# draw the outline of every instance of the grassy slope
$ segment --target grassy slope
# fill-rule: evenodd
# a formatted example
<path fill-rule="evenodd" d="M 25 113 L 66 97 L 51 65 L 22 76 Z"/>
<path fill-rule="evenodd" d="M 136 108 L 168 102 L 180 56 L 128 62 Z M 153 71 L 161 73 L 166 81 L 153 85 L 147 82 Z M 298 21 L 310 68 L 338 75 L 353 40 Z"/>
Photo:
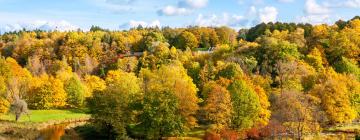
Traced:
<path fill-rule="evenodd" d="M 80 110 L 30 110 L 30 121 L 28 115 L 24 115 L 20 118 L 19 122 L 34 122 L 38 123 L 41 122 L 56 121 L 60 121 L 70 119 L 83 118 L 91 116 L 87 114 L 84 111 Z M 8 114 L 6 115 L 2 115 L 0 116 L 0 120 L 9 121 L 13 121 L 15 118 L 16 117 L 12 114 Z"/>

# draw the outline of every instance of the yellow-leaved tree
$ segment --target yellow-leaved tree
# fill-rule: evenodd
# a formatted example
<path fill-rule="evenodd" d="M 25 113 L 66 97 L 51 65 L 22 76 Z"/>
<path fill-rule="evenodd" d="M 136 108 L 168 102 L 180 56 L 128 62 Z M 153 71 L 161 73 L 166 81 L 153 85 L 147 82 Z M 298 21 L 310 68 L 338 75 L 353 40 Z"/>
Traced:
<path fill-rule="evenodd" d="M 85 75 L 84 79 L 83 80 L 84 83 L 87 91 L 85 95 L 85 97 L 92 97 L 93 93 L 96 91 L 101 91 L 105 90 L 106 86 L 105 81 L 100 78 L 100 77 L 93 75 Z"/>
<path fill-rule="evenodd" d="M 352 106 L 351 107 L 350 93 L 344 78 L 342 74 L 337 74 L 334 70 L 330 68 L 331 69 L 327 69 L 324 73 L 320 74 L 319 78 L 313 89 L 309 92 L 313 95 L 321 99 L 321 105 L 325 112 L 328 119 L 329 123 L 333 124 L 351 122 L 357 116 L 356 112 Z"/>
<path fill-rule="evenodd" d="M 67 95 L 64 89 L 64 86 L 62 81 L 52 76 L 49 76 L 45 74 L 38 77 L 33 78 L 31 87 L 29 93 L 28 91 L 27 100 L 30 109 L 47 109 L 60 108 L 65 106 L 66 105 Z"/>

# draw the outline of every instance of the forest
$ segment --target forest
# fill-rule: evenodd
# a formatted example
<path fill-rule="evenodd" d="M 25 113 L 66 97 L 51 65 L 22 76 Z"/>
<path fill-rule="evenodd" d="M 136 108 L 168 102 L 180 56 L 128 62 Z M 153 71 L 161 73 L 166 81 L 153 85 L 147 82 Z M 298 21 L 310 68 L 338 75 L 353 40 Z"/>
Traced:
<path fill-rule="evenodd" d="M 145 28 L 140 26 L 129 30 L 115 31 L 104 29 L 98 26 L 93 26 L 90 31 L 75 31 L 61 32 L 57 31 L 25 30 L 0 34 L 0 114 L 14 113 L 17 120 L 27 114 L 28 110 L 75 109 L 87 109 L 91 117 L 90 125 L 107 139 L 157 139 L 188 136 L 195 130 L 205 130 L 204 139 L 257 139 L 280 135 L 287 135 L 297 139 L 319 133 L 329 127 L 360 122 L 360 16 L 347 21 L 338 21 L 332 25 L 323 24 L 319 25 L 287 23 L 263 23 L 249 29 L 242 29 L 238 31 L 228 27 L 205 27 L 191 26 L 184 28 Z"/>

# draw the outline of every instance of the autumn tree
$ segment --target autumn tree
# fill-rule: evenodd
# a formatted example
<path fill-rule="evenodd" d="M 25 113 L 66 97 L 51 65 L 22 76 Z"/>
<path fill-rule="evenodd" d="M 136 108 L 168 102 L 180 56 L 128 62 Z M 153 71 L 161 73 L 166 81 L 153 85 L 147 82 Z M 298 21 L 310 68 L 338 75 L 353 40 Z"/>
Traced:
<path fill-rule="evenodd" d="M 226 88 L 226 84 L 225 87 L 213 81 L 210 81 L 210 82 L 206 84 L 204 88 L 208 89 L 207 90 L 203 92 L 207 92 L 209 93 L 204 93 L 202 94 L 206 94 L 205 102 L 204 111 L 206 115 L 206 119 L 211 122 L 208 122 L 211 124 L 210 129 L 212 129 L 218 132 L 229 127 L 231 122 L 232 108 L 231 99 L 229 91 Z"/>
<path fill-rule="evenodd" d="M 330 62 L 332 64 L 336 62 L 341 60 L 342 57 L 344 57 L 355 60 L 355 61 L 359 61 L 360 49 L 359 47 L 360 43 L 360 32 L 359 34 L 360 28 L 360 20 L 358 19 L 350 22 L 349 25 L 339 32 L 332 32 L 331 36 L 329 38 L 329 42 L 328 46 L 325 51 L 328 53 L 328 59 Z"/>
<path fill-rule="evenodd" d="M 355 110 L 351 107 L 351 103 L 349 98 L 350 96 L 348 88 L 346 84 L 347 83 L 341 82 L 344 80 L 342 76 L 343 75 L 338 74 L 333 70 L 332 69 L 328 69 L 325 73 L 323 73 L 314 87 L 310 92 L 310 93 L 316 97 L 320 98 L 321 102 L 321 105 L 324 110 L 329 121 L 329 123 L 333 124 L 340 123 L 344 123 L 352 121 L 356 116 L 356 114 Z"/>
<path fill-rule="evenodd" d="M 28 101 L 29 108 L 34 109 L 47 109 L 60 108 L 65 106 L 66 105 L 67 95 L 64 89 L 64 85 L 62 81 L 52 76 L 45 75 L 41 75 L 43 76 L 33 78 L 31 87 L 29 92 L 26 98 L 27 103 Z"/>
<path fill-rule="evenodd" d="M 88 104 L 91 113 L 94 120 L 95 127 L 96 125 L 99 130 L 103 130 L 105 134 L 112 138 L 116 137 L 122 139 L 126 138 L 127 135 L 126 128 L 131 124 L 134 114 L 132 106 L 139 98 L 141 94 L 141 90 L 139 80 L 133 73 L 124 72 L 120 70 L 114 71 L 109 71 L 106 78 L 106 89 L 102 91 L 97 90 Z"/>
<path fill-rule="evenodd" d="M 87 91 L 86 92 L 85 97 L 92 97 L 93 93 L 97 91 L 101 91 L 105 90 L 106 86 L 106 85 L 105 81 L 98 77 L 94 75 L 86 75 L 83 79 L 84 84 Z"/>
<path fill-rule="evenodd" d="M 1 75 L 0 77 L 0 114 L 6 113 L 8 110 L 10 104 L 8 100 L 7 101 L 6 93 L 7 89 L 6 85 L 5 80 Z"/>
<path fill-rule="evenodd" d="M 179 49 L 184 50 L 187 48 L 190 48 L 192 50 L 198 47 L 198 41 L 196 37 L 190 32 L 186 31 L 182 32 L 180 35 L 179 34 L 177 38 L 174 46 Z"/>
<path fill-rule="evenodd" d="M 224 27 L 221 27 L 215 28 L 216 34 L 217 34 L 219 43 L 223 44 L 234 45 L 236 44 L 236 40 L 237 34 L 234 30 L 228 27 L 222 26 Z"/>
<path fill-rule="evenodd" d="M 143 69 L 140 74 L 141 79 L 143 79 L 144 96 L 143 109 L 144 112 L 140 115 L 142 121 L 139 125 L 140 128 L 146 128 L 147 132 L 151 132 L 147 135 L 152 137 L 151 138 L 162 136 L 169 135 L 173 133 L 183 133 L 184 131 L 194 127 L 197 123 L 196 122 L 195 115 L 198 108 L 198 99 L 196 95 L 196 86 L 192 83 L 192 79 L 186 74 L 186 70 L 177 62 L 174 62 L 173 64 L 161 66 L 158 70 L 151 71 L 146 69 Z M 172 119 L 170 120 L 166 119 L 162 119 L 164 115 Z M 180 114 L 177 116 L 172 116 L 176 112 Z M 162 131 L 165 129 L 170 129 L 167 131 Z M 165 97 L 168 97 L 168 100 L 165 100 Z M 150 125 L 154 123 L 158 125 Z M 163 113 L 158 113 L 162 111 L 163 109 Z M 151 119 L 149 116 L 153 116 Z M 158 114 L 155 116 L 152 115 Z"/>
<path fill-rule="evenodd" d="M 135 72 L 136 69 L 137 71 L 138 61 L 136 57 L 124 57 L 126 58 L 118 59 L 117 64 L 117 68 L 127 72 Z"/>
<path fill-rule="evenodd" d="M 297 92 L 290 91 L 286 91 L 280 95 L 277 95 L 273 108 L 276 108 L 273 113 L 273 119 L 276 119 L 282 123 L 296 138 L 301 139 L 306 133 L 313 132 L 320 132 L 320 127 L 318 119 L 321 119 L 321 110 L 319 110 L 318 104 L 321 102 L 318 98 L 308 94 L 304 94 Z"/>

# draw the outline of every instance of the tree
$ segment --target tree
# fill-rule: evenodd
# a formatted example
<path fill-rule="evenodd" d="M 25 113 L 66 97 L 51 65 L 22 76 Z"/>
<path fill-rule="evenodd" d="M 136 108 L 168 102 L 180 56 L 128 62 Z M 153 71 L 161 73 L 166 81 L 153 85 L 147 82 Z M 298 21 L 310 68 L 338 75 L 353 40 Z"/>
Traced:
<path fill-rule="evenodd" d="M 87 91 L 85 97 L 92 97 L 93 93 L 97 91 L 101 91 L 105 90 L 106 86 L 106 85 L 105 81 L 94 75 L 85 75 L 84 79 L 83 80 L 84 83 Z"/>
<path fill-rule="evenodd" d="M 307 55 L 305 59 L 307 63 L 308 63 L 313 67 L 319 72 L 323 71 L 324 70 L 324 66 L 322 65 L 324 65 L 322 55 L 320 51 L 318 50 L 320 49 L 315 48 L 313 49 L 312 49 L 308 55 Z"/>
<path fill-rule="evenodd" d="M 261 105 L 259 101 L 259 97 L 258 97 L 256 92 L 251 88 L 248 85 L 245 81 L 238 79 L 237 78 L 228 88 L 228 89 L 231 95 L 231 98 L 233 110 L 231 121 L 231 127 L 234 129 L 242 130 L 240 129 L 250 128 L 256 124 L 256 122 L 259 118 L 259 114 L 261 110 Z"/>
<path fill-rule="evenodd" d="M 267 125 L 268 125 L 270 117 L 271 117 L 271 111 L 269 110 L 270 106 L 270 103 L 268 99 L 268 95 L 266 93 L 263 88 L 257 85 L 254 85 L 254 89 L 257 94 L 257 95 L 259 98 L 260 105 L 259 118 L 256 123 L 255 126 L 263 127 Z"/>
<path fill-rule="evenodd" d="M 221 77 L 229 79 L 233 79 L 241 77 L 243 74 L 242 70 L 238 64 L 234 63 L 230 63 L 225 66 L 225 67 L 218 71 L 217 76 L 218 78 Z"/>
<path fill-rule="evenodd" d="M 236 44 L 236 40 L 237 34 L 234 30 L 228 27 L 222 26 L 224 27 L 221 27 L 215 28 L 215 30 L 219 40 L 219 43 L 223 44 L 227 44 L 231 46 Z"/>
<path fill-rule="evenodd" d="M 215 29 L 211 28 L 199 27 L 192 27 L 185 30 L 191 32 L 196 38 L 199 42 L 199 47 L 202 48 L 206 48 L 215 47 L 218 43 L 218 37 L 216 33 Z"/>
<path fill-rule="evenodd" d="M 179 102 L 177 98 L 174 94 L 168 91 L 164 90 L 161 91 L 151 90 L 144 93 L 143 106 L 142 112 L 139 117 L 140 123 L 138 126 L 140 131 L 144 134 L 147 139 L 159 139 L 165 136 L 174 136 L 182 134 L 185 130 L 185 121 L 182 115 L 179 115 L 179 106 L 180 108 Z"/>
<path fill-rule="evenodd" d="M 166 42 L 166 40 L 162 33 L 153 31 L 148 32 L 144 37 L 143 37 L 140 45 L 138 49 L 136 48 L 132 48 L 137 50 L 133 50 L 138 52 L 140 51 L 144 51 L 146 50 L 152 52 L 153 44 L 156 43 L 162 42 Z"/>
<path fill-rule="evenodd" d="M 126 129 L 133 121 L 135 108 L 132 108 L 133 104 L 135 104 L 141 96 L 141 90 L 139 81 L 137 77 L 132 73 L 124 72 L 120 70 L 114 71 L 109 71 L 106 78 L 106 89 L 102 91 L 96 90 L 94 96 L 90 100 L 88 104 L 92 117 L 95 121 L 94 122 L 95 126 L 99 129 L 105 131 L 104 133 L 108 135 L 110 139 L 114 134 L 117 138 L 122 139 L 126 138 L 127 134 Z"/>
<path fill-rule="evenodd" d="M 10 108 L 10 112 L 11 112 L 16 115 L 14 116 L 16 117 L 15 119 L 17 122 L 20 118 L 22 114 L 28 114 L 28 111 L 27 104 L 24 100 L 18 99 L 17 99 L 11 104 Z"/>
<path fill-rule="evenodd" d="M 358 19 L 357 19 L 350 22 L 349 25 L 339 32 L 332 32 L 332 34 L 330 34 L 329 41 L 328 45 L 325 50 L 328 54 L 327 57 L 330 63 L 330 64 L 334 64 L 335 62 L 340 61 L 342 57 L 344 57 L 355 60 L 355 61 L 359 61 L 360 49 L 359 47 L 360 43 L 360 35 L 359 31 L 360 25 L 360 20 Z"/>
<path fill-rule="evenodd" d="M 136 69 L 137 71 L 138 61 L 136 57 L 124 57 L 126 58 L 118 59 L 117 64 L 117 68 L 122 70 L 126 72 L 135 72 Z"/>
<path fill-rule="evenodd" d="M 174 46 L 179 49 L 184 50 L 187 48 L 190 48 L 192 50 L 198 47 L 198 41 L 194 34 L 191 34 L 193 33 L 187 31 L 183 31 L 180 35 L 178 35 Z"/>
<path fill-rule="evenodd" d="M 350 59 L 345 58 L 347 57 L 342 57 L 341 61 L 335 63 L 334 66 L 335 70 L 340 73 L 343 73 L 352 74 L 356 76 L 359 81 L 360 79 L 360 69 L 358 65 L 357 66 L 356 62 Z"/>
<path fill-rule="evenodd" d="M 196 95 L 196 86 L 192 83 L 192 79 L 186 74 L 186 70 L 178 63 L 180 62 L 175 62 L 169 65 L 165 65 L 161 66 L 158 70 L 151 71 L 147 69 L 141 69 L 140 76 L 143 81 L 144 95 L 144 101 L 142 105 L 143 114 L 140 115 L 141 123 L 137 126 L 142 130 L 148 130 L 149 133 L 147 135 L 152 137 L 155 136 L 167 136 L 173 134 L 178 134 L 190 129 L 197 125 L 195 117 L 195 115 L 198 109 L 198 99 Z M 150 127 L 151 124 L 156 124 L 157 126 Z M 171 120 L 161 116 L 166 116 L 173 120 Z M 154 118 L 148 118 L 152 116 Z M 179 114 L 176 116 L 172 115 Z M 146 118 L 148 120 L 143 120 Z M 167 131 L 163 131 L 166 129 Z"/>
<path fill-rule="evenodd" d="M 257 41 L 260 45 L 257 49 L 256 47 L 256 52 L 255 56 L 258 63 L 259 71 L 263 75 L 268 73 L 272 74 L 272 78 L 275 78 L 277 75 L 276 68 L 276 64 L 281 62 L 283 63 L 290 60 L 294 59 L 298 59 L 300 57 L 300 53 L 298 51 L 298 46 L 283 39 L 279 39 L 279 38 L 283 38 L 278 36 L 284 36 L 280 34 L 283 34 L 287 32 L 280 33 L 276 33 L 275 30 L 273 34 L 270 33 L 270 32 L 266 35 L 260 37 Z"/>
<path fill-rule="evenodd" d="M 337 74 L 334 70 L 330 69 L 329 69 L 324 73 L 322 74 L 314 88 L 309 92 L 316 97 L 320 98 L 321 102 L 321 105 L 325 112 L 329 121 L 329 123 L 333 124 L 350 122 L 356 117 L 356 113 L 354 109 L 351 107 L 351 103 L 349 98 L 350 96 L 346 83 L 340 81 L 345 81 L 340 74 Z"/>
<path fill-rule="evenodd" d="M 81 82 L 79 78 L 78 78 L 76 74 L 72 74 L 74 75 L 64 83 L 64 87 L 65 91 L 67 94 L 67 104 L 71 106 L 72 107 L 82 107 L 85 99 L 85 95 L 86 93 L 84 85 Z"/>
<path fill-rule="evenodd" d="M 303 135 L 307 133 L 318 132 L 320 131 L 320 127 L 318 121 L 321 116 L 320 113 L 321 112 L 318 107 L 320 100 L 312 95 L 307 95 L 302 93 L 290 91 L 286 91 L 280 95 L 275 96 L 276 100 L 273 107 L 274 108 L 273 117 L 279 121 L 295 136 L 299 139 L 302 139 Z"/>
<path fill-rule="evenodd" d="M 6 93 L 7 89 L 6 85 L 5 80 L 1 75 L 0 77 L 0 114 L 2 114 L 8 112 L 8 109 L 10 104 L 6 97 Z"/>
<path fill-rule="evenodd" d="M 232 107 L 230 95 L 229 91 L 224 87 L 220 85 L 213 81 L 212 81 L 205 85 L 205 88 L 208 88 L 209 92 L 210 93 L 206 93 L 207 97 L 205 99 L 205 104 L 204 109 L 206 116 L 207 120 L 210 121 L 211 127 L 210 129 L 212 129 L 218 132 L 230 126 L 232 111 Z"/>
<path fill-rule="evenodd" d="M 66 104 L 67 95 L 64 89 L 64 86 L 62 81 L 58 79 L 51 76 L 45 75 L 41 75 L 43 76 L 33 78 L 31 87 L 26 97 L 26 100 L 29 104 L 29 108 L 34 109 L 51 109 L 64 107 Z"/>

